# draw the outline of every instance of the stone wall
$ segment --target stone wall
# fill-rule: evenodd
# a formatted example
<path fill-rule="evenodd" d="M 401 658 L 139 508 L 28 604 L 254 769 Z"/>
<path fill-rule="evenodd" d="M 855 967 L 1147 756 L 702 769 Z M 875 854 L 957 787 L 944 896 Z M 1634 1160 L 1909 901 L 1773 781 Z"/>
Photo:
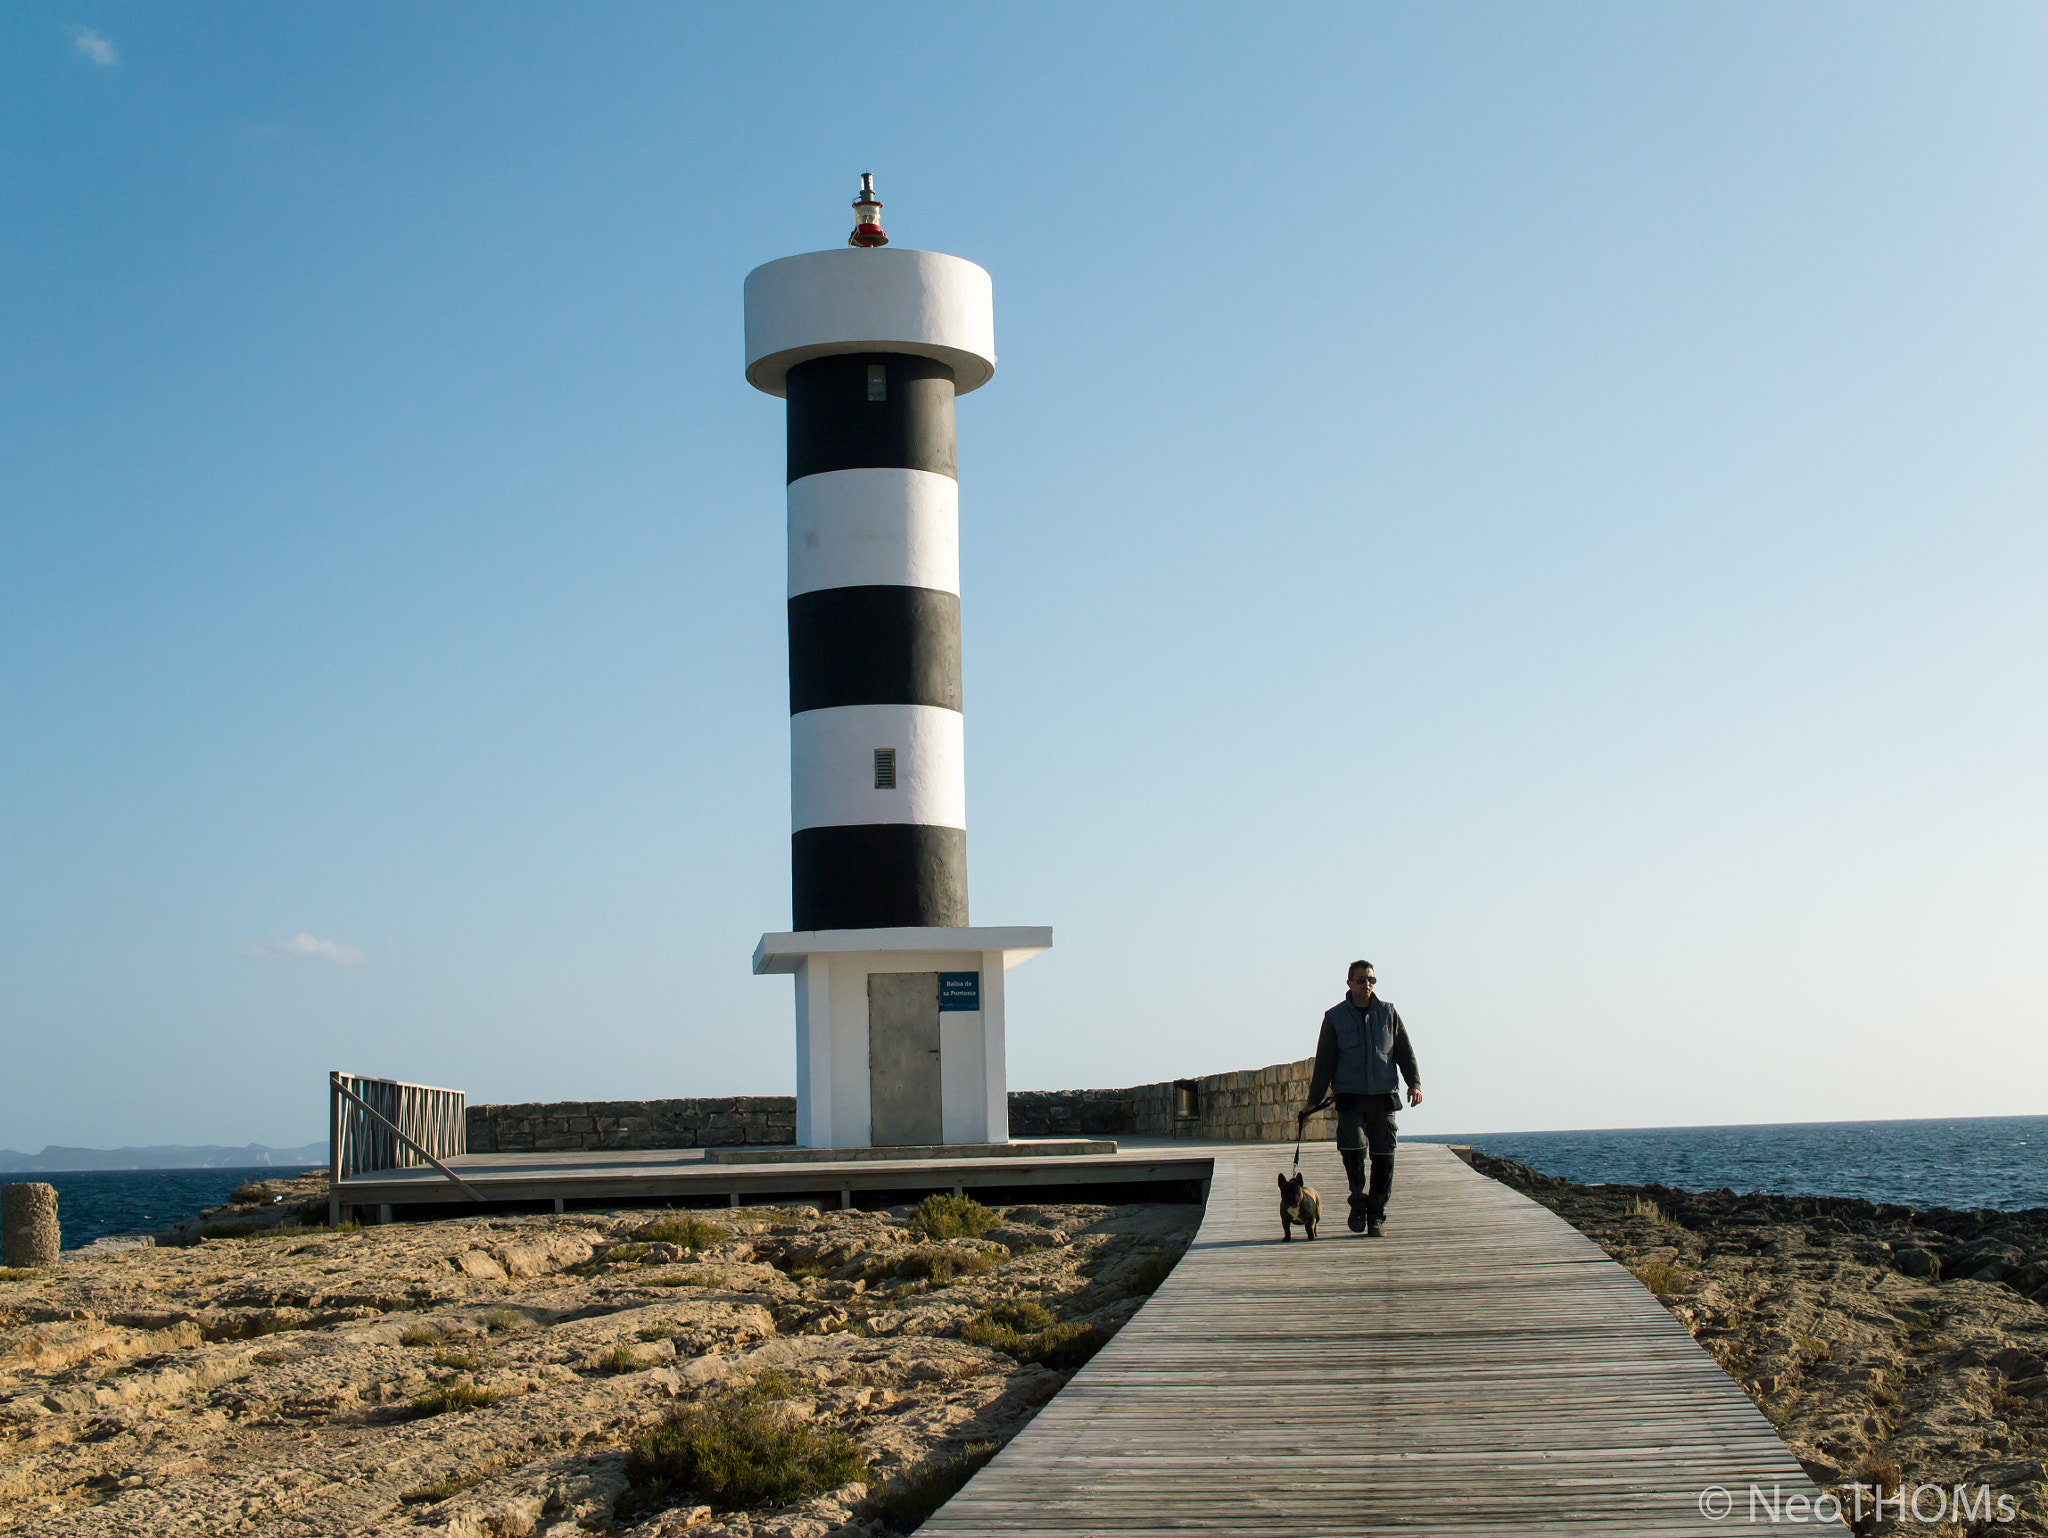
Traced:
<path fill-rule="evenodd" d="M 795 1142 L 796 1104 L 793 1096 L 742 1096 L 607 1102 L 566 1102 L 506 1105 L 468 1105 L 466 1144 L 469 1153 L 647 1149 L 786 1144 Z"/>
<path fill-rule="evenodd" d="M 1181 1125 L 1182 1135 L 1225 1140 L 1292 1142 L 1296 1136 L 1296 1114 L 1305 1103 L 1315 1063 L 1313 1057 L 1256 1069 L 1209 1075 L 1193 1081 L 1198 1088 L 1199 1116 L 1194 1123 Z M 1335 1112 L 1326 1110 L 1307 1121 L 1303 1136 L 1325 1140 L 1335 1138 Z"/>
<path fill-rule="evenodd" d="M 1011 1091 L 1008 1096 L 1009 1131 L 1013 1138 L 1128 1135 L 1137 1132 L 1136 1090 Z"/>
<path fill-rule="evenodd" d="M 1115 1089 L 1010 1092 L 1008 1099 L 1011 1137 L 1174 1136 L 1224 1140 L 1291 1142 L 1296 1134 L 1294 1115 L 1306 1099 L 1313 1058 L 1256 1069 Z M 795 1099 L 782 1096 L 468 1106 L 467 1149 L 471 1153 L 616 1150 L 787 1144 L 795 1142 Z M 1192 1085 L 1198 1114 L 1191 1119 L 1176 1117 L 1176 1085 Z M 1309 1121 L 1306 1136 L 1323 1139 L 1334 1137 L 1334 1114 L 1325 1111 Z"/>
<path fill-rule="evenodd" d="M 1257 1069 L 1210 1075 L 1191 1080 L 1158 1082 L 1122 1089 L 1011 1092 L 1009 1099 L 1011 1136 L 1109 1135 L 1172 1136 L 1224 1140 L 1291 1142 L 1296 1136 L 1295 1114 L 1305 1102 L 1315 1060 L 1311 1058 Z M 1334 1113 L 1326 1111 L 1308 1121 L 1305 1136 L 1326 1139 L 1335 1136 Z M 1175 1115 L 1191 1101 L 1196 1113 L 1192 1118 Z M 1176 1089 L 1184 1086 L 1193 1090 L 1177 1102 Z"/>

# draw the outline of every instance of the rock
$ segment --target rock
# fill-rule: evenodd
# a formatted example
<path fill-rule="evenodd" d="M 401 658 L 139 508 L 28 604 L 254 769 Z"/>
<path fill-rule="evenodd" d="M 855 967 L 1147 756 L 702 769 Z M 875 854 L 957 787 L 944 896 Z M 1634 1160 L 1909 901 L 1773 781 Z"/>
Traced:
<path fill-rule="evenodd" d="M 462 1512 L 450 1521 L 444 1531 L 451 1538 L 530 1538 L 539 1528 L 544 1502 L 543 1496 L 535 1495 Z"/>
<path fill-rule="evenodd" d="M 1933 1278 L 1939 1274 L 1940 1264 L 1934 1255 L 1924 1248 L 1911 1247 L 1896 1251 L 1894 1261 L 1899 1271 L 1910 1277 Z"/>
<path fill-rule="evenodd" d="M 1135 1304 L 1105 1296 L 1098 1268 L 1185 1244 L 1200 1214 L 1194 1207 L 1046 1204 L 1044 1228 L 1071 1241 L 1014 1252 L 987 1240 L 946 1246 L 990 1265 L 940 1286 L 877 1274 L 867 1289 L 788 1274 L 751 1257 L 756 1242 L 845 1255 L 847 1263 L 892 1262 L 909 1248 L 903 1225 L 874 1212 L 802 1216 L 774 1208 L 675 1265 L 586 1267 L 577 1259 L 627 1241 L 649 1213 L 469 1217 L 98 1254 L 0 1285 L 0 1528 L 20 1508 L 31 1526 L 85 1538 L 180 1532 L 274 1538 L 311 1533 L 533 1538 L 612 1530 L 630 1441 L 667 1410 L 780 1375 L 785 1415 L 851 1435 L 882 1468 L 917 1467 L 970 1441 L 1006 1441 L 1066 1379 L 958 1339 L 959 1328 L 998 1303 L 1023 1297 L 1112 1331 Z M 755 1538 L 772 1529 L 858 1538 L 857 1492 L 851 1487 L 789 1509 L 721 1514 L 689 1531 Z M 428 1418 L 412 1408 L 431 1389 L 464 1384 L 495 1399 Z M 634 1538 L 653 1538 L 667 1512 L 630 1526 Z M 790 1334 L 776 1333 L 776 1310 L 788 1310 Z"/>
<path fill-rule="evenodd" d="M 2048 1368 L 2042 1357 L 2014 1345 L 2000 1350 L 1989 1357 L 1989 1364 L 1997 1368 L 2000 1373 L 2009 1379 L 2022 1380 L 2041 1377 Z"/>
<path fill-rule="evenodd" d="M 1013 1254 L 1020 1254 L 1034 1249 L 1055 1248 L 1068 1243 L 1068 1236 L 1060 1230 L 1011 1224 L 1003 1224 L 988 1230 L 983 1237 L 1003 1246 Z"/>
<path fill-rule="evenodd" d="M 544 1274 L 551 1269 L 549 1251 L 544 1244 L 496 1246 L 491 1249 L 490 1256 L 502 1269 L 499 1274 L 515 1278 L 528 1278 Z"/>
<path fill-rule="evenodd" d="M 731 1374 L 731 1364 L 725 1357 L 712 1355 L 697 1358 L 685 1363 L 680 1370 L 681 1380 L 692 1387 L 700 1387 L 725 1381 Z"/>
<path fill-rule="evenodd" d="M 527 1243 L 491 1246 L 490 1254 L 503 1268 L 504 1274 L 514 1279 L 540 1276 L 589 1261 L 595 1248 L 587 1237 L 577 1234 L 547 1236 Z M 670 1255 L 678 1253 L 670 1247 Z"/>
<path fill-rule="evenodd" d="M 463 1251 L 452 1257 L 452 1265 L 465 1275 L 480 1280 L 506 1280 L 508 1274 L 504 1266 L 491 1254 L 483 1250 L 472 1249 Z"/>
<path fill-rule="evenodd" d="M 37 1269 L 57 1265 L 61 1250 L 61 1235 L 58 1212 L 58 1197 L 55 1188 L 47 1183 L 25 1182 L 0 1185 L 0 1263 L 10 1268 Z"/>
<path fill-rule="evenodd" d="M 2024 1255 L 2014 1246 L 1993 1240 L 1986 1240 L 1968 1245 L 1954 1254 L 1952 1263 L 1943 1267 L 1954 1274 L 1968 1276 L 1972 1279 L 1998 1281 L 2008 1272 L 2020 1269 L 2025 1265 Z"/>

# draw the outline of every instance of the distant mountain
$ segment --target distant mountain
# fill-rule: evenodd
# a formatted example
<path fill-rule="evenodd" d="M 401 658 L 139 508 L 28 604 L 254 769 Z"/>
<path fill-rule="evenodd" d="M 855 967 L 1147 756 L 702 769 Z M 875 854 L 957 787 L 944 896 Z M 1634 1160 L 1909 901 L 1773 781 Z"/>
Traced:
<path fill-rule="evenodd" d="M 240 1148 L 211 1145 L 130 1147 L 107 1150 L 52 1145 L 35 1155 L 0 1149 L 0 1174 L 110 1170 L 265 1167 L 298 1168 L 327 1165 L 328 1144 L 321 1142 L 290 1148 L 275 1148 L 253 1143 Z"/>

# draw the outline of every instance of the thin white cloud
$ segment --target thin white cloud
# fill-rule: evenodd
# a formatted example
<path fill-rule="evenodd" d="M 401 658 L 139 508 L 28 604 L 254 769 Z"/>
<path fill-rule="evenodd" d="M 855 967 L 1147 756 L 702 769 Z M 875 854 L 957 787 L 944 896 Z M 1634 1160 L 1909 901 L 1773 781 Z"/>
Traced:
<path fill-rule="evenodd" d="M 93 29 L 82 27 L 73 27 L 71 33 L 77 51 L 101 67 L 116 67 L 120 61 L 117 52 L 111 41 Z"/>
<path fill-rule="evenodd" d="M 308 933 L 302 932 L 288 938 L 277 940 L 252 940 L 236 948 L 236 954 L 248 959 L 285 961 L 306 960 L 346 966 L 360 965 L 367 960 L 367 953 L 359 947 L 316 937 Z"/>

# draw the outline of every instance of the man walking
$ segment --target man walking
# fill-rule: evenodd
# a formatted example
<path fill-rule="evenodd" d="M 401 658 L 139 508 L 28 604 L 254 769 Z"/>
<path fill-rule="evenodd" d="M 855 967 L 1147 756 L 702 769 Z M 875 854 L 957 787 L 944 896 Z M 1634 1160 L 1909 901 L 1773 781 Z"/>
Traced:
<path fill-rule="evenodd" d="M 1393 1006 L 1375 995 L 1376 973 L 1370 962 L 1359 960 L 1349 964 L 1346 995 L 1323 1016 L 1314 1073 L 1302 1120 L 1321 1104 L 1325 1093 L 1334 1089 L 1338 1121 L 1337 1143 L 1349 1184 L 1348 1229 L 1380 1237 L 1393 1175 L 1400 1079 L 1406 1079 L 1408 1105 L 1418 1105 L 1422 1097 L 1414 1054 L 1402 1020 Z M 1370 1187 L 1366 1180 L 1366 1157 L 1370 1151 Z"/>

